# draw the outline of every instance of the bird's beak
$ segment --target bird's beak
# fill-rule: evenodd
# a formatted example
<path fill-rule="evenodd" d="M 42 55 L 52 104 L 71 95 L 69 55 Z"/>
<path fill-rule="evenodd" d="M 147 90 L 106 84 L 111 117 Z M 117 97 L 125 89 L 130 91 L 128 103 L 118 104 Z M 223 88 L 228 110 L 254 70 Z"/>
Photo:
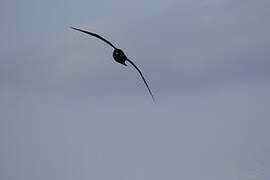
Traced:
<path fill-rule="evenodd" d="M 123 66 L 127 66 L 126 62 L 125 64 L 126 61 L 122 62 L 120 62 L 118 63 L 125 65 Z"/>

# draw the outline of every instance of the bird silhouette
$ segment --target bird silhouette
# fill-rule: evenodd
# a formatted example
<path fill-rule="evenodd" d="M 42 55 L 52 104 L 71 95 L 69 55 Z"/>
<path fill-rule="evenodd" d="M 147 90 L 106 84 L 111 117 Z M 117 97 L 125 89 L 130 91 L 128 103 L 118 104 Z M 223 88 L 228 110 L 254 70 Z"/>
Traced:
<path fill-rule="evenodd" d="M 126 61 L 130 63 L 139 73 L 145 84 L 151 96 L 154 103 L 155 103 L 155 99 L 145 79 L 140 69 L 129 59 L 127 57 L 123 51 L 121 49 L 117 48 L 110 42 L 99 35 L 91 32 L 80 29 L 74 27 L 70 27 L 71 29 L 85 33 L 93 36 L 101 40 L 102 40 L 108 44 L 112 47 L 114 48 L 113 55 L 114 60 L 117 62 L 126 66 Z"/>

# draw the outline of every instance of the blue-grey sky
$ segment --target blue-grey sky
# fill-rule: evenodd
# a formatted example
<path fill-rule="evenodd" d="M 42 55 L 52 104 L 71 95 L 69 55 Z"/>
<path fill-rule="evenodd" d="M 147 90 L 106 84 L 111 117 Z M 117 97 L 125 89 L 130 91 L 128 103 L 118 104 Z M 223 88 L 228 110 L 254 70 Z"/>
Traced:
<path fill-rule="evenodd" d="M 210 0 L 126 1 L 122 0 L 108 1 L 70 1 L 54 0 L 40 1 L 26 0 L 21 2 L 2 0 L 0 4 L 0 131 L 0 180 L 45 180 L 49 179 L 56 180 L 90 179 L 101 180 L 147 180 L 151 179 L 160 180 L 196 179 L 207 180 L 245 180 L 249 179 L 266 180 L 270 178 L 269 108 L 270 104 L 270 51 L 270 21 L 270 2 L 266 0 Z M 137 72 L 130 66 L 125 67 L 113 61 L 111 47 L 97 39 L 71 30 L 69 26 L 83 28 L 100 34 L 125 51 L 128 57 L 134 61 L 142 70 L 157 100 L 156 106 L 151 102 L 151 98 Z"/>

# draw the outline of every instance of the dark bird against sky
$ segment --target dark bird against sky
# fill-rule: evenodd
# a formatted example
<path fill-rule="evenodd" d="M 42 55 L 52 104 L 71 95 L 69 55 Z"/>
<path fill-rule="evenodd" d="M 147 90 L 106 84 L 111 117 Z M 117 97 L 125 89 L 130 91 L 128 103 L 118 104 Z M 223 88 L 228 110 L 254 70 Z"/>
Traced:
<path fill-rule="evenodd" d="M 108 44 L 112 47 L 114 48 L 113 55 L 114 60 L 117 62 L 126 66 L 125 60 L 126 61 L 127 61 L 134 66 L 137 71 L 138 71 L 146 86 L 151 96 L 153 101 L 155 102 L 154 96 L 153 95 L 143 75 L 139 68 L 130 60 L 127 57 L 121 49 L 116 48 L 113 44 L 97 34 L 83 30 L 77 28 L 71 27 L 72 29 L 88 34 L 93 36 L 97 38 L 102 40 Z"/>

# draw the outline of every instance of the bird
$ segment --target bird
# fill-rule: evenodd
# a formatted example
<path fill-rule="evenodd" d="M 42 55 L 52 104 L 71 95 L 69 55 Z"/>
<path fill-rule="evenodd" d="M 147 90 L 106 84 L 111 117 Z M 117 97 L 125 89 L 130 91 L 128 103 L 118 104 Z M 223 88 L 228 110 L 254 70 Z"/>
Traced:
<path fill-rule="evenodd" d="M 88 34 L 89 35 L 93 36 L 105 42 L 109 45 L 114 49 L 113 53 L 113 57 L 115 61 L 125 66 L 127 66 L 126 61 L 128 62 L 137 70 L 145 84 L 152 99 L 154 103 L 156 102 L 151 90 L 144 77 L 140 69 L 136 66 L 134 62 L 129 59 L 122 50 L 113 45 L 112 43 L 101 36 L 95 33 L 90 32 L 85 30 L 79 29 L 71 26 L 70 28 L 77 31 Z"/>

